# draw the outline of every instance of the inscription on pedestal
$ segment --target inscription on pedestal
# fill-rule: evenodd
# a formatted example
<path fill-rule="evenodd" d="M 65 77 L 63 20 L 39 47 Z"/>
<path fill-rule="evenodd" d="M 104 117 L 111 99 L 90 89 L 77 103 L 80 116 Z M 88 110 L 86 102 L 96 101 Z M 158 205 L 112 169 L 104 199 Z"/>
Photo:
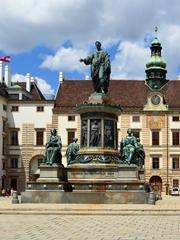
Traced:
<path fill-rule="evenodd" d="M 94 179 L 114 178 L 112 179 L 117 178 L 117 172 L 113 172 L 99 171 L 72 171 L 74 172 L 69 172 L 68 175 L 69 179 L 91 179 L 96 178 Z"/>

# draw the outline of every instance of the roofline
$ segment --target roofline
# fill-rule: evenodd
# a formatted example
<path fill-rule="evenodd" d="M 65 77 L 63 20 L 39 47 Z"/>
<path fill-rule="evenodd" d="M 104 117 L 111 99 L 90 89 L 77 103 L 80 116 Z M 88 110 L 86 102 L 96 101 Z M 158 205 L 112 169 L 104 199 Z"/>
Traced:
<path fill-rule="evenodd" d="M 50 103 L 54 104 L 55 102 L 55 100 L 21 100 L 15 99 L 17 100 L 9 99 L 8 98 L 8 103 L 23 103 L 27 104 L 32 103 Z"/>

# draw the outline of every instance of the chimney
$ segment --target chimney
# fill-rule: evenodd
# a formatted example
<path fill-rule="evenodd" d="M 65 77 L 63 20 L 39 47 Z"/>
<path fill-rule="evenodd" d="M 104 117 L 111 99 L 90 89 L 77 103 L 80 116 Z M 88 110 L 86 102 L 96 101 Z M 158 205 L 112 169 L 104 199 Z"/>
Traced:
<path fill-rule="evenodd" d="M 5 71 L 4 75 L 5 81 L 6 86 L 9 87 L 11 86 L 11 79 L 10 70 L 8 65 L 5 66 Z"/>
<path fill-rule="evenodd" d="M 63 81 L 64 79 L 64 77 L 63 72 L 59 72 L 59 82 L 61 85 Z"/>
<path fill-rule="evenodd" d="M 31 83 L 35 83 L 37 86 L 37 79 L 35 77 L 31 77 Z"/>
<path fill-rule="evenodd" d="M 3 63 L 4 62 L 0 61 L 0 83 L 4 82 L 3 81 Z"/>
<path fill-rule="evenodd" d="M 27 73 L 26 76 L 26 91 L 30 92 L 31 88 L 31 77 L 30 73 Z"/>
<path fill-rule="evenodd" d="M 19 93 L 19 100 L 22 100 L 23 98 L 23 94 L 21 93 Z"/>
<path fill-rule="evenodd" d="M 89 80 L 89 75 L 85 75 L 85 80 Z"/>

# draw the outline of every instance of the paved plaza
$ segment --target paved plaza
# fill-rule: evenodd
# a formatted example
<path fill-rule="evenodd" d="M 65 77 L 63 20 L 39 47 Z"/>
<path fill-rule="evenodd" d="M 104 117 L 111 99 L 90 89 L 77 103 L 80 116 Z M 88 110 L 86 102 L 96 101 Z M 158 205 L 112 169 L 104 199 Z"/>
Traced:
<path fill-rule="evenodd" d="M 61 240 L 91 240 L 95 239 L 100 240 L 110 240 L 112 239 L 135 240 L 133 239 L 142 240 L 154 239 L 161 240 L 167 239 L 180 240 L 180 216 L 108 216 L 95 216 L 97 215 L 89 216 L 84 216 L 74 215 L 70 216 L 50 215 L 27 215 L 29 216 L 21 215 L 0 215 L 0 235 L 3 240 L 12 240 L 16 239 L 21 240 L 29 239 L 38 240 L 44 239 L 53 240 L 57 239 Z"/>
<path fill-rule="evenodd" d="M 92 205 L 72 204 L 68 205 L 64 204 L 21 204 L 11 205 L 11 199 L 0 199 L 0 235 L 2 240 L 22 240 L 30 239 L 37 240 L 56 240 L 108 240 L 114 239 L 125 240 L 148 240 L 152 239 L 163 240 L 167 239 L 180 240 L 180 197 L 167 197 L 165 196 L 162 201 L 158 201 L 156 205 Z"/>

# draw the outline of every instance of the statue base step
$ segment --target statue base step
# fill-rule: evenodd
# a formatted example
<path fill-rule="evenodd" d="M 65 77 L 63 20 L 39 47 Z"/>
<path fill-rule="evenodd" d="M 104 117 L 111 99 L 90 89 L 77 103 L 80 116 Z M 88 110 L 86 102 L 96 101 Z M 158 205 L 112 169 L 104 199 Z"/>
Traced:
<path fill-rule="evenodd" d="M 40 190 L 42 191 L 34 190 L 26 190 L 28 191 L 22 193 L 21 196 L 21 203 L 61 203 L 66 204 L 70 203 L 77 204 L 147 204 L 148 202 L 148 198 L 149 194 L 143 191 L 115 191 L 97 192 L 99 191 L 94 192 L 76 191 L 72 192 L 52 191 L 48 190 L 46 191 Z"/>

